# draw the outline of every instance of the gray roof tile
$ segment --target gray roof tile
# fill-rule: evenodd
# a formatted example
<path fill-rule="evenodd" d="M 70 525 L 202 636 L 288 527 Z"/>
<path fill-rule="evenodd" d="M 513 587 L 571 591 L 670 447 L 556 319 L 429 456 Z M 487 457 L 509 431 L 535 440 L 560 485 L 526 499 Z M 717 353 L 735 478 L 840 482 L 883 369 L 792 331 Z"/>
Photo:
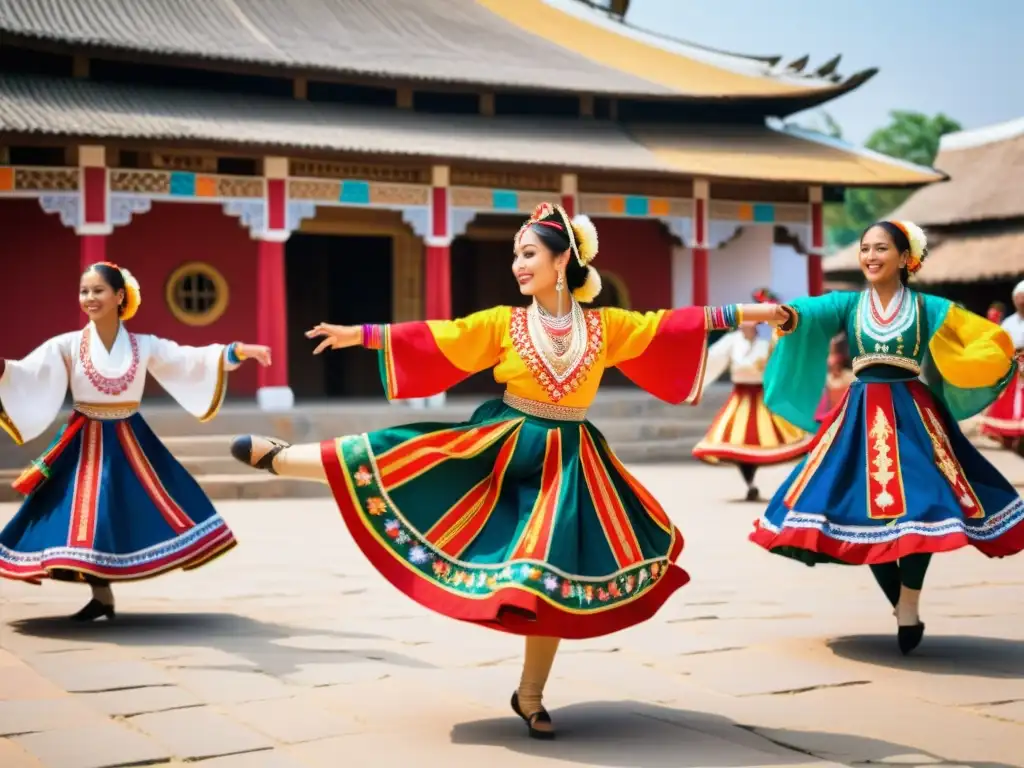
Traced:
<path fill-rule="evenodd" d="M 674 89 L 601 65 L 520 29 L 470 0 L 189 0 L 0 0 L 0 30 L 28 37 L 143 52 L 263 64 L 299 69 L 319 69 L 393 78 L 514 86 L 555 90 L 664 96 L 675 93 Z"/>
<path fill-rule="evenodd" d="M 431 115 L 394 109 L 387 110 L 219 93 L 192 92 L 72 80 L 26 77 L 0 78 L 0 132 L 114 139 L 135 139 L 165 141 L 194 141 L 297 150 L 352 152 L 548 165 L 571 168 L 668 172 L 674 170 L 618 127 L 608 122 L 561 119 Z"/>

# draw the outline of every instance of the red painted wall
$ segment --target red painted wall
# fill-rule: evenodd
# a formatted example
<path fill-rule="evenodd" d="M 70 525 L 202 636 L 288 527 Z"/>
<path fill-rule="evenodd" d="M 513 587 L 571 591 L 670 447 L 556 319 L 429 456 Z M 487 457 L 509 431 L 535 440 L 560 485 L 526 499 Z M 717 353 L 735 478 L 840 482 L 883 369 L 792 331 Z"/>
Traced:
<path fill-rule="evenodd" d="M 130 324 L 133 331 L 163 336 L 185 345 L 201 345 L 236 341 L 255 342 L 256 312 L 256 268 L 257 244 L 235 218 L 224 215 L 222 207 L 214 204 L 154 203 L 151 212 L 135 216 L 128 226 L 118 227 L 108 239 L 107 258 L 130 270 L 138 280 L 142 289 L 143 302 L 139 312 Z M 168 309 L 165 297 L 167 279 L 176 268 L 189 261 L 207 262 L 219 270 L 228 283 L 230 300 L 226 312 L 212 325 L 194 327 L 180 323 Z M 256 371 L 254 365 L 246 364 L 229 378 L 229 393 L 239 395 L 256 393 Z"/>
<path fill-rule="evenodd" d="M 36 199 L 0 200 L 0 272 L 4 281 L 3 298 L 4 320 L 0 338 L 0 358 L 20 359 L 48 338 L 79 328 L 80 316 L 78 304 L 79 250 L 77 237 L 73 231 L 63 226 L 58 216 L 44 213 Z"/>
<path fill-rule="evenodd" d="M 221 206 L 212 204 L 156 203 L 148 214 L 136 215 L 128 226 L 117 228 L 107 241 L 107 258 L 131 270 L 141 283 L 143 306 L 130 324 L 133 331 L 161 335 L 183 344 L 202 345 L 216 342 L 255 341 L 256 305 L 256 244 L 235 218 L 224 215 Z M 0 356 L 19 359 L 48 338 L 81 327 L 84 321 L 78 307 L 79 241 L 73 230 L 63 226 L 57 216 L 44 214 L 36 200 L 0 200 L 0 268 L 6 283 L 4 292 L 5 328 L 0 334 Z M 218 269 L 230 284 L 230 303 L 224 315 L 211 326 L 195 327 L 182 324 L 173 317 L 165 301 L 166 280 L 174 269 L 188 261 L 206 261 Z M 229 379 L 229 393 L 248 396 L 256 391 L 256 371 L 254 365 L 245 365 Z"/>
<path fill-rule="evenodd" d="M 642 311 L 670 308 L 672 304 L 672 245 L 671 238 L 660 221 L 617 218 L 594 219 L 599 238 L 599 252 L 594 264 L 598 271 L 615 273 L 629 288 L 630 309 Z"/>

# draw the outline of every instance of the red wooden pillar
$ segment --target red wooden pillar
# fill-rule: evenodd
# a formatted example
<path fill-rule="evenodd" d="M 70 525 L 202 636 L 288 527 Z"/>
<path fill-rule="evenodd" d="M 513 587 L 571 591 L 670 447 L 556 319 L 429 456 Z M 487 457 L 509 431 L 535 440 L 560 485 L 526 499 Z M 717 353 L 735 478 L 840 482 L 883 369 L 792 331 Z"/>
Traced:
<path fill-rule="evenodd" d="M 109 190 L 105 151 L 104 146 L 80 146 L 78 150 L 80 199 L 79 219 L 76 231 L 79 236 L 79 247 L 80 271 L 84 271 L 90 265 L 107 260 L 107 237 L 113 229 L 110 222 Z"/>
<path fill-rule="evenodd" d="M 273 366 L 258 368 L 258 382 L 257 401 L 262 409 L 270 411 L 288 410 L 294 406 L 294 395 L 289 385 L 288 370 L 287 296 L 285 262 L 285 242 L 290 234 L 287 224 L 287 190 L 288 158 L 268 157 L 264 159 L 265 195 L 265 225 L 255 233 L 258 238 L 256 343 L 271 347 Z"/>
<path fill-rule="evenodd" d="M 426 319 L 451 319 L 452 314 L 451 299 L 451 271 L 450 248 L 451 241 L 449 207 L 449 168 L 445 166 L 434 166 L 433 171 L 431 198 L 430 229 L 426 241 L 425 280 L 425 309 Z"/>
<path fill-rule="evenodd" d="M 691 252 L 692 290 L 691 303 L 695 306 L 704 306 L 709 302 L 708 225 L 709 183 L 704 180 L 694 180 L 694 213 Z"/>
<path fill-rule="evenodd" d="M 570 218 L 574 217 L 578 211 L 578 177 L 574 174 L 563 174 L 561 178 L 561 202 L 562 206 Z"/>
<path fill-rule="evenodd" d="M 824 291 L 824 275 L 822 259 L 824 244 L 823 201 L 823 191 L 821 187 L 812 187 L 810 191 L 811 235 L 811 246 L 807 255 L 808 285 L 808 293 L 812 296 L 822 295 Z"/>

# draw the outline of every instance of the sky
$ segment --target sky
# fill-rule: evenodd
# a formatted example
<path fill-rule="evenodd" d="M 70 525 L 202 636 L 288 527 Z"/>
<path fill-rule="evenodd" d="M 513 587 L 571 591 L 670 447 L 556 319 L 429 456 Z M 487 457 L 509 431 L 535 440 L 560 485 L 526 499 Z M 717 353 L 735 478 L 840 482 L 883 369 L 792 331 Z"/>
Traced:
<path fill-rule="evenodd" d="M 873 130 L 886 124 L 889 111 L 901 109 L 933 114 L 943 112 L 967 129 L 1024 117 L 1024 0 L 632 0 L 627 19 L 634 24 L 705 45 L 748 54 L 781 54 L 787 62 L 810 53 L 809 70 L 839 53 L 844 55 L 838 71 L 846 75 L 875 66 L 881 71 L 857 90 L 823 106 L 842 127 L 844 138 L 862 144 Z M 820 119 L 811 112 L 794 117 L 797 122 L 811 126 Z"/>

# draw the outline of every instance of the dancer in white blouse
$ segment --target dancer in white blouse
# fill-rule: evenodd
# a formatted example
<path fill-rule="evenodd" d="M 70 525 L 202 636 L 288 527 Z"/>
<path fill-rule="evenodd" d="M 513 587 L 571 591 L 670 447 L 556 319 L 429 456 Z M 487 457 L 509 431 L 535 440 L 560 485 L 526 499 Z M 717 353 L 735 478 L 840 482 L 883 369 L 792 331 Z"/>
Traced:
<path fill-rule="evenodd" d="M 186 347 L 154 336 L 130 333 L 123 324 L 136 313 L 142 300 L 138 284 L 129 272 L 109 263 L 93 264 L 81 277 L 79 301 L 90 322 L 83 329 L 51 338 L 21 361 L 0 360 L 0 427 L 19 444 L 37 438 L 57 417 L 69 388 L 74 402 L 73 413 L 52 444 L 13 484 L 28 498 L 0 535 L 0 576 L 35 583 L 44 578 L 88 582 L 94 598 L 72 618 L 81 622 L 116 616 L 110 582 L 143 579 L 175 568 L 194 569 L 234 546 L 236 539 L 198 484 L 152 432 L 138 412 L 149 372 L 184 409 L 205 422 L 216 415 L 225 394 L 228 373 L 249 357 L 266 366 L 272 361 L 268 347 L 244 344 Z"/>
<path fill-rule="evenodd" d="M 813 437 L 769 412 L 764 404 L 763 389 L 763 375 L 771 350 L 770 340 L 758 337 L 756 324 L 748 323 L 717 340 L 709 349 L 704 381 L 704 387 L 729 371 L 733 385 L 733 392 L 710 426 L 705 436 L 692 451 L 695 457 L 712 464 L 723 462 L 737 465 L 747 486 L 747 501 L 756 501 L 761 497 L 754 481 L 758 467 L 788 462 L 807 453 Z M 754 300 L 760 303 L 779 301 L 768 289 L 762 289 L 753 293 Z"/>

